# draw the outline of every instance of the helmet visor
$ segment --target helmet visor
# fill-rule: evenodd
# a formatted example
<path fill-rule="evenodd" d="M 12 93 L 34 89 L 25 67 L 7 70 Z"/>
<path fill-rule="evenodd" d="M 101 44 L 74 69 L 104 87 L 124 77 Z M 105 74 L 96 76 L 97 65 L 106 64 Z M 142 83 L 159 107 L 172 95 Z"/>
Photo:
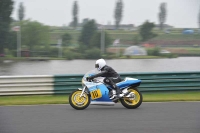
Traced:
<path fill-rule="evenodd" d="M 95 64 L 95 68 L 99 68 L 99 64 Z"/>

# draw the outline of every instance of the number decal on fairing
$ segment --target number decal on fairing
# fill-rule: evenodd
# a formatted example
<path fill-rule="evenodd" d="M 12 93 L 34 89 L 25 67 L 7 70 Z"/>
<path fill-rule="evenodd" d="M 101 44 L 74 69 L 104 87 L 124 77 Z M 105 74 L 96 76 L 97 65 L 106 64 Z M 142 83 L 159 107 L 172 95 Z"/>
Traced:
<path fill-rule="evenodd" d="M 102 96 L 100 89 L 96 89 L 98 90 L 94 90 L 90 92 L 91 96 L 91 97 L 93 100 L 96 99 L 103 97 Z"/>
<path fill-rule="evenodd" d="M 92 93 L 94 98 L 98 97 L 98 95 L 97 91 L 93 91 Z"/>

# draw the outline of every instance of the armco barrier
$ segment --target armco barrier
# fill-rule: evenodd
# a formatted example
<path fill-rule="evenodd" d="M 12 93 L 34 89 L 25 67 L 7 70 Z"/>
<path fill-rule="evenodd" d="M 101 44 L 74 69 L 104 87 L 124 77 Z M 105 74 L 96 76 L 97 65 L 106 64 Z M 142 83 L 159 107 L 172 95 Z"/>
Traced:
<path fill-rule="evenodd" d="M 0 76 L 0 95 L 27 95 L 36 94 L 34 95 L 43 94 L 54 94 L 54 89 L 53 84 L 54 86 L 54 80 L 53 76 L 37 75 L 35 76 Z"/>
<path fill-rule="evenodd" d="M 72 92 L 74 90 L 82 86 L 81 81 L 83 74 L 75 74 L 73 75 L 57 75 L 53 76 L 47 75 L 25 76 L 0 76 L 0 95 L 28 95 L 35 94 L 33 95 L 46 94 L 68 94 Z M 189 91 L 200 90 L 200 72 L 168 72 L 164 73 L 159 72 L 155 73 L 120 73 L 121 77 L 123 78 L 128 77 L 137 78 L 141 80 L 142 80 L 142 82 L 138 89 L 143 92 L 148 92 L 171 91 Z"/>

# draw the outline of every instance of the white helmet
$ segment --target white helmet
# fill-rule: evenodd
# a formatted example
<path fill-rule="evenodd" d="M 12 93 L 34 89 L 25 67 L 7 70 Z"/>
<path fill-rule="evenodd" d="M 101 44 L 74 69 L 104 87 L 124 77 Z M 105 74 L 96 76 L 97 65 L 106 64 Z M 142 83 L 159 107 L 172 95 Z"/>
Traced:
<path fill-rule="evenodd" d="M 103 59 L 99 59 L 96 61 L 95 68 L 96 68 L 100 71 L 106 64 L 105 60 Z"/>

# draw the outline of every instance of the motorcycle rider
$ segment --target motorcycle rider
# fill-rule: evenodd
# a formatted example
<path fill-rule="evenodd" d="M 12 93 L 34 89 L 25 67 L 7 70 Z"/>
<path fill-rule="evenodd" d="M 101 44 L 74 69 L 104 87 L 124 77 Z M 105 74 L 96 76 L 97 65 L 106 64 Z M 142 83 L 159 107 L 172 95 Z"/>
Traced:
<path fill-rule="evenodd" d="M 90 81 L 95 78 L 98 77 L 105 77 L 104 82 L 105 83 L 111 86 L 112 89 L 110 89 L 111 88 L 107 88 L 109 89 L 109 97 L 111 100 L 116 100 L 120 97 L 120 93 L 122 93 L 118 86 L 115 84 L 117 83 L 121 81 L 122 81 L 122 80 L 119 74 L 111 67 L 107 65 L 106 66 L 106 61 L 103 59 L 98 59 L 95 64 L 95 68 L 97 68 L 99 72 L 100 70 L 101 72 L 95 75 L 88 77 L 87 78 L 88 81 Z M 114 94 L 112 94 L 112 90 L 113 88 L 115 91 L 116 89 L 117 96 Z"/>

